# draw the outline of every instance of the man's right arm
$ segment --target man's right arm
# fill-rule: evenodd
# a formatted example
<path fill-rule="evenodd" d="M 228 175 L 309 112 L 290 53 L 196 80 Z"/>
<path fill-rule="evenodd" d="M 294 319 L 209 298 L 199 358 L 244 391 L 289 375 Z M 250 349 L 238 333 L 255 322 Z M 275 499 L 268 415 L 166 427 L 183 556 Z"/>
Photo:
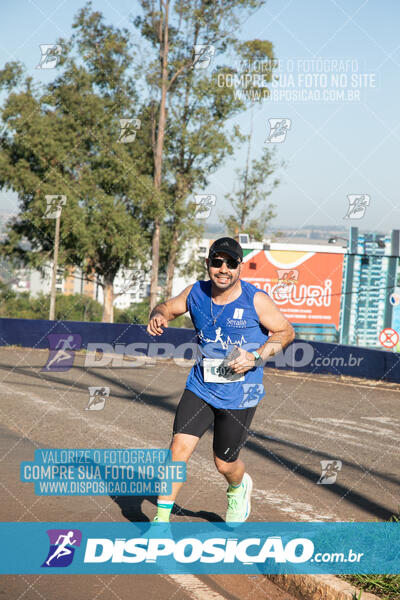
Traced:
<path fill-rule="evenodd" d="M 163 332 L 163 328 L 168 326 L 168 322 L 187 312 L 187 298 L 194 284 L 192 284 L 183 290 L 179 295 L 164 302 L 156 306 L 151 312 L 147 329 L 147 332 L 153 335 L 161 335 Z"/>

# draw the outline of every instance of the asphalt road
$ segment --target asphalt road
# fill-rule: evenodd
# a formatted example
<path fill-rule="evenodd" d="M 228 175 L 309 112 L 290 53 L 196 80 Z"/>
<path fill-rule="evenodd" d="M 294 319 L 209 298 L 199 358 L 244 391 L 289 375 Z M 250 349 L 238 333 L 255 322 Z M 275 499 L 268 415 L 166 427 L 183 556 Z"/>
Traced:
<path fill-rule="evenodd" d="M 330 376 L 302 375 L 265 369 L 265 382 L 267 393 L 257 410 L 249 440 L 241 455 L 254 481 L 251 521 L 385 520 L 398 513 L 400 450 L 399 386 Z M 84 368 L 84 355 L 76 355 L 73 368 L 66 372 L 42 372 L 48 351 L 0 348 L 1 429 L 0 437 L 2 501 L 0 505 L 1 521 L 150 521 L 156 512 L 154 497 L 54 497 L 35 496 L 32 484 L 19 482 L 19 465 L 22 460 L 33 460 L 34 449 L 43 447 L 144 448 L 168 447 L 174 415 L 190 367 L 177 365 L 171 362 L 133 368 Z M 97 599 L 154 598 L 161 599 L 212 598 L 294 600 L 261 576 L 117 576 L 51 575 L 23 576 L 3 576 L 0 580 L 0 594 L 15 599 Z M 226 509 L 225 483 L 214 467 L 212 457 L 212 432 L 206 432 L 189 464 L 187 480 L 175 506 L 173 521 L 222 520 Z M 108 386 L 111 392 L 102 410 L 87 410 L 90 386 Z M 321 463 L 325 461 L 342 461 L 335 484 L 319 485 Z"/>

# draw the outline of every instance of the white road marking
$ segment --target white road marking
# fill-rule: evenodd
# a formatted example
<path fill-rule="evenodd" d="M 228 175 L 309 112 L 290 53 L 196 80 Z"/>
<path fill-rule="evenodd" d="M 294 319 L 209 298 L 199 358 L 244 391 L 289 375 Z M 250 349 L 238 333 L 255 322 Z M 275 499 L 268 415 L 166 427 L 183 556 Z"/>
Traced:
<path fill-rule="evenodd" d="M 373 435 L 384 437 L 390 436 L 390 439 L 393 440 L 400 441 L 400 435 L 396 435 L 395 431 L 391 429 L 361 423 L 358 421 L 346 420 L 331 418 L 318 418 L 314 417 L 316 418 L 311 418 L 311 420 L 334 425 L 336 430 L 340 427 L 346 428 L 359 433 L 367 433 Z M 397 426 L 393 423 L 394 427 Z"/>
<path fill-rule="evenodd" d="M 351 445 L 365 448 L 366 443 L 362 436 L 363 436 L 362 425 L 346 426 L 339 426 L 339 422 L 334 428 L 321 430 L 321 428 L 305 421 L 299 421 L 284 419 L 272 419 L 276 423 L 280 423 L 286 428 L 293 429 L 298 432 L 303 434 L 306 433 L 325 439 L 342 440 Z M 368 443 L 368 447 L 382 452 L 382 447 L 390 447 L 394 453 L 398 454 L 400 450 L 398 444 L 383 443 L 381 440 L 379 444 L 375 444 L 369 440 Z M 340 429 L 348 428 L 358 433 L 357 439 L 354 434 L 347 433 Z M 390 431 L 390 440 L 394 439 L 394 434 Z M 328 419 L 321 419 L 322 422 L 326 422 Z M 375 436 L 377 432 L 373 432 Z M 315 417 L 313 420 L 317 420 Z"/>
<path fill-rule="evenodd" d="M 107 422 L 103 424 L 92 418 L 84 411 L 84 406 L 82 409 L 82 414 L 77 414 L 77 408 L 66 403 L 62 406 L 56 405 L 51 401 L 36 396 L 30 392 L 29 393 L 15 390 L 10 390 L 5 384 L 0 384 L 0 390 L 9 392 L 10 395 L 19 395 L 24 397 L 38 406 L 43 406 L 46 411 L 63 413 L 72 420 L 78 420 L 97 432 L 102 432 L 104 438 L 107 438 L 114 447 L 117 439 L 121 444 L 121 439 L 126 439 L 128 443 L 128 447 L 132 447 L 132 441 L 143 445 L 144 448 L 152 448 L 151 444 L 148 443 L 130 433 L 125 433 L 117 426 L 111 425 Z M 36 423 L 31 421 L 34 427 Z"/>
<path fill-rule="evenodd" d="M 118 426 L 112 426 L 107 423 L 101 424 L 98 420 L 90 418 L 82 408 L 82 414 L 78 416 L 76 407 L 66 404 L 56 407 L 51 400 L 46 400 L 29 393 L 9 389 L 6 385 L 0 383 L 0 389 L 13 395 L 17 394 L 24 397 L 31 402 L 31 406 L 43 407 L 52 411 L 56 410 L 64 414 L 67 418 L 80 420 L 90 429 L 95 431 L 97 436 L 105 441 L 110 441 L 113 447 L 117 444 L 123 446 L 123 440 L 128 441 L 128 447 L 132 447 L 132 441 L 137 447 L 149 448 L 154 447 L 148 437 L 146 441 L 125 432 Z M 310 504 L 299 502 L 285 493 L 274 491 L 267 491 L 263 489 L 253 488 L 253 497 L 260 500 L 264 503 L 268 502 L 284 514 L 288 514 L 293 520 L 320 521 L 327 521 L 340 520 L 337 515 L 324 513 L 323 515 Z M 221 485 L 221 476 L 211 464 L 208 459 L 198 456 L 197 461 L 208 482 L 213 481 L 217 484 Z M 304 423 L 300 425 L 304 432 Z"/>
<path fill-rule="evenodd" d="M 327 513 L 324 509 L 324 513 L 318 513 L 313 506 L 307 503 L 300 502 L 295 500 L 288 495 L 283 493 L 269 492 L 262 490 L 253 488 L 253 497 L 263 502 L 267 502 L 275 507 L 282 512 L 290 515 L 294 520 L 307 521 L 342 521 L 337 515 Z"/>
<path fill-rule="evenodd" d="M 277 492 L 276 490 L 270 491 L 253 487 L 252 498 L 259 500 L 264 504 L 268 503 L 272 505 L 284 514 L 288 514 L 295 521 L 341 521 L 338 515 L 326 513 L 325 509 L 323 514 L 310 504 L 299 502 L 287 494 L 282 492 Z M 198 463 L 201 463 L 200 471 L 206 473 L 208 482 L 213 480 L 219 485 L 221 482 L 221 477 L 211 466 L 209 460 L 198 456 Z"/>
<path fill-rule="evenodd" d="M 264 371 L 264 377 L 270 376 L 292 378 L 307 381 L 312 381 L 315 383 L 319 382 L 320 384 L 324 383 L 329 386 L 336 385 L 374 390 L 378 389 L 380 392 L 385 391 L 400 393 L 400 389 L 398 384 L 381 380 L 376 381 L 367 379 L 364 381 L 367 383 L 356 383 L 346 376 L 350 381 L 347 382 L 343 381 L 339 381 L 335 379 L 329 380 L 330 375 L 318 374 L 313 374 L 307 377 L 302 373 L 293 371 L 283 371 L 271 373 Z"/>

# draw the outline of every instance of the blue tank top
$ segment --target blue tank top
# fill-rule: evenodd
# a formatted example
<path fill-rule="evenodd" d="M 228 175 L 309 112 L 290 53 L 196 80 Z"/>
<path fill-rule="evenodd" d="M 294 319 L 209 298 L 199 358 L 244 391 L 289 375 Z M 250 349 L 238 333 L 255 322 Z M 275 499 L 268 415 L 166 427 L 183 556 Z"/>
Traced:
<path fill-rule="evenodd" d="M 256 405 L 264 395 L 263 378 L 263 367 L 254 367 L 244 374 L 244 381 L 236 381 L 225 383 L 204 382 L 203 358 L 220 358 L 221 360 L 229 354 L 235 345 L 240 347 L 250 352 L 256 350 L 268 340 L 268 332 L 261 324 L 254 306 L 254 294 L 261 291 L 253 285 L 240 279 L 242 291 L 241 295 L 234 301 L 224 305 L 212 304 L 212 319 L 211 312 L 211 281 L 199 281 L 194 284 L 187 298 L 187 306 L 197 334 L 199 347 L 201 355 L 191 370 L 186 383 L 186 388 L 190 390 L 208 403 L 218 408 L 231 409 L 244 409 Z"/>

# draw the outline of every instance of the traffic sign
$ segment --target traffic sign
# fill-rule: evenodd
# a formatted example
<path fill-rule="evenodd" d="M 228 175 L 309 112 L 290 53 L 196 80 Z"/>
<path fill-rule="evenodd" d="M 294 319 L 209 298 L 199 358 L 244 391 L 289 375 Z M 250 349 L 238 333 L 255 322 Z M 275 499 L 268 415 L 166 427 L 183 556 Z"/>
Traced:
<path fill-rule="evenodd" d="M 381 331 L 381 332 L 379 336 L 379 340 L 382 346 L 386 348 L 392 348 L 398 344 L 399 340 L 399 335 L 397 331 L 391 328 L 386 328 Z"/>

